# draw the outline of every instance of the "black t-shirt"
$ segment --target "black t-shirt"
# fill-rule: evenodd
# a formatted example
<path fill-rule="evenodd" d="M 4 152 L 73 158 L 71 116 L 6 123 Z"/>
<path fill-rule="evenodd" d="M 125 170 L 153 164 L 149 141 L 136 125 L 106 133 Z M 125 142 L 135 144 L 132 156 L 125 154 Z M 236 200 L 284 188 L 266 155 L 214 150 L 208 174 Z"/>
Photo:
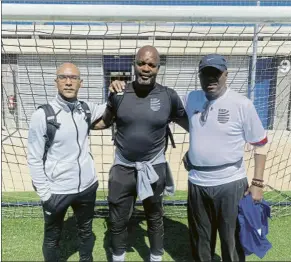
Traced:
<path fill-rule="evenodd" d="M 161 151 L 165 144 L 166 129 L 169 122 L 182 117 L 185 117 L 186 113 L 181 100 L 175 90 L 156 84 L 154 88 L 145 96 L 138 95 L 134 89 L 132 84 L 128 84 L 123 95 L 113 93 L 109 96 L 107 104 L 107 110 L 111 111 L 115 116 L 116 127 L 117 131 L 115 137 L 115 144 L 121 152 L 122 156 L 131 161 L 146 161 L 150 160 Z"/>

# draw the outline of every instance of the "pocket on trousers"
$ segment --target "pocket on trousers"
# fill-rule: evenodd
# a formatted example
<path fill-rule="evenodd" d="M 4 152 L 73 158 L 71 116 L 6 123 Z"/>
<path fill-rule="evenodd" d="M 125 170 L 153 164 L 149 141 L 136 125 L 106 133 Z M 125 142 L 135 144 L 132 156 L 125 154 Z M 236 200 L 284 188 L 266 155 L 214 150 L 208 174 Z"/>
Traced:
<path fill-rule="evenodd" d="M 46 214 L 50 215 L 50 213 L 51 213 L 56 210 L 55 209 L 55 208 L 53 204 L 54 202 L 55 194 L 51 194 L 50 198 L 48 200 L 44 201 L 42 201 L 42 205 Z"/>
<path fill-rule="evenodd" d="M 79 196 L 90 197 L 91 195 L 95 195 L 96 198 L 96 192 L 98 188 L 99 184 L 99 183 L 97 180 L 95 183 L 88 188 L 82 192 L 78 194 Z"/>
<path fill-rule="evenodd" d="M 246 191 L 248 187 L 248 182 L 247 178 L 245 178 L 238 180 L 236 183 L 236 190 L 238 199 L 241 199 Z"/>
<path fill-rule="evenodd" d="M 243 188 L 243 190 L 247 190 L 248 186 L 248 182 L 247 178 L 245 178 L 238 180 L 237 187 L 238 191 L 239 190 Z"/>
<path fill-rule="evenodd" d="M 113 184 L 114 183 L 113 180 L 113 171 L 115 167 L 116 169 L 116 166 L 112 166 L 109 171 L 108 186 L 108 193 L 107 200 L 112 203 L 116 202 L 115 201 L 114 199 L 115 197 L 115 193 L 114 195 L 115 190 Z"/>
<path fill-rule="evenodd" d="M 56 194 L 52 194 L 50 198 L 47 201 L 43 202 L 43 204 L 44 210 L 49 212 L 50 213 L 56 213 L 69 206 L 69 203 L 71 195 Z"/>
<path fill-rule="evenodd" d="M 107 198 L 110 203 L 116 204 L 120 202 L 120 198 L 132 190 L 132 184 L 134 184 L 134 189 L 135 187 L 135 183 L 129 179 L 130 175 L 129 173 L 127 179 L 126 176 L 126 167 L 115 165 L 110 169 L 108 183 L 108 196 Z"/>

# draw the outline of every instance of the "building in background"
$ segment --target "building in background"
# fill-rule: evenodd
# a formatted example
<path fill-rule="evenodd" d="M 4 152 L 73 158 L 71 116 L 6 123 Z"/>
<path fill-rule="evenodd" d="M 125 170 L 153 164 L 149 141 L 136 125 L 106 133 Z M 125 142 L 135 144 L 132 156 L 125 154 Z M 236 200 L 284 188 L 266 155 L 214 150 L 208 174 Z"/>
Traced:
<path fill-rule="evenodd" d="M 228 87 L 248 96 L 253 91 L 253 99 L 265 128 L 287 130 L 290 126 L 291 119 L 290 108 L 290 48 L 291 26 L 274 24 L 261 26 L 259 30 L 254 91 L 252 89 L 252 72 L 254 25 L 248 24 L 236 24 L 193 23 L 189 24 L 181 23 L 89 23 L 34 23 L 2 23 L 2 115 L 5 127 L 27 129 L 31 114 L 38 106 L 50 100 L 57 93 L 54 82 L 56 67 L 64 62 L 74 62 L 80 69 L 84 82 L 84 86 L 80 91 L 80 98 L 101 103 L 106 101 L 109 83 L 115 79 L 131 80 L 133 76 L 133 60 L 137 50 L 145 44 L 155 45 L 161 54 L 161 65 L 158 82 L 175 89 L 181 96 L 188 91 L 200 88 L 197 70 L 199 61 L 202 56 L 209 53 L 219 53 L 226 56 L 229 66 Z M 179 1 L 179 5 L 210 5 L 213 1 Z M 106 1 L 96 0 L 93 4 L 125 4 L 124 0 Z M 143 1 L 143 4 L 177 4 L 177 1 Z M 15 96 L 16 104 L 15 110 L 9 110 L 7 106 L 10 96 Z M 261 1 L 261 5 L 278 5 L 278 1 L 269 1 Z M 239 5 L 256 5 L 249 1 L 240 1 Z M 137 1 L 126 1 L 126 4 L 141 4 Z M 228 1 L 227 4 L 238 5 L 236 1 Z M 69 1 L 78 4 L 80 1 Z M 286 5 L 291 3 L 283 1 Z M 94 2 L 89 0 L 88 4 Z"/>

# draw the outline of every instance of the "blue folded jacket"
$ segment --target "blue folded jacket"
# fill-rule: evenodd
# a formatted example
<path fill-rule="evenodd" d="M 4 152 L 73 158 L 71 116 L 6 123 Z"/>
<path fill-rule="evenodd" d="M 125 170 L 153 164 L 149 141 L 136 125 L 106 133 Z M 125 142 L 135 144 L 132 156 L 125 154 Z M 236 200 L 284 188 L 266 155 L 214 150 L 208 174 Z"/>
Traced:
<path fill-rule="evenodd" d="M 267 252 L 272 246 L 270 242 L 267 240 L 266 236 L 268 233 L 268 218 L 270 218 L 270 207 L 268 203 L 264 200 L 259 203 L 255 203 L 252 198 L 250 193 L 240 201 L 239 206 L 239 213 L 238 217 L 240 225 L 240 241 L 246 255 L 250 255 L 254 253 L 256 255 L 260 258 L 263 258 Z"/>

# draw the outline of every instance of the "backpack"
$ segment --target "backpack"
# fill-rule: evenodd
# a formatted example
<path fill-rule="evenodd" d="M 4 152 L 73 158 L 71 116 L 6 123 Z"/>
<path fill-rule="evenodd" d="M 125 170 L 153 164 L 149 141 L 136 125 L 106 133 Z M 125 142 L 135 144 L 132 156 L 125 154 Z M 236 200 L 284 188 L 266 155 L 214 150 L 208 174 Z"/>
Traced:
<path fill-rule="evenodd" d="M 173 135 L 171 130 L 169 126 L 170 120 L 166 128 L 166 134 L 165 139 L 166 137 L 165 151 L 165 153 L 168 147 L 168 143 L 169 139 L 173 148 L 177 148 L 176 147 Z M 127 88 L 125 88 L 123 92 L 123 95 L 119 95 L 117 94 L 118 99 L 115 112 L 115 117 L 117 114 L 117 112 L 125 95 L 127 92 Z M 115 141 L 116 132 L 116 123 L 114 122 L 111 127 L 112 131 L 112 141 Z M 168 91 L 168 89 L 166 86 L 166 90 L 170 103 L 170 108 L 172 108 L 172 100 L 171 96 Z M 132 85 L 132 83 L 129 83 L 129 85 Z"/>
<path fill-rule="evenodd" d="M 45 144 L 44 151 L 43 160 L 44 164 L 47 158 L 47 153 L 49 149 L 53 143 L 57 128 L 58 130 L 61 124 L 57 122 L 57 115 L 60 113 L 61 109 L 56 113 L 50 104 L 45 104 L 40 106 L 37 108 L 41 108 L 44 110 L 46 119 L 46 134 L 44 135 L 45 139 Z M 84 110 L 86 118 L 85 121 L 87 122 L 88 126 L 88 136 L 90 132 L 91 122 L 91 113 L 88 105 L 84 101 L 80 101 L 82 109 Z"/>

